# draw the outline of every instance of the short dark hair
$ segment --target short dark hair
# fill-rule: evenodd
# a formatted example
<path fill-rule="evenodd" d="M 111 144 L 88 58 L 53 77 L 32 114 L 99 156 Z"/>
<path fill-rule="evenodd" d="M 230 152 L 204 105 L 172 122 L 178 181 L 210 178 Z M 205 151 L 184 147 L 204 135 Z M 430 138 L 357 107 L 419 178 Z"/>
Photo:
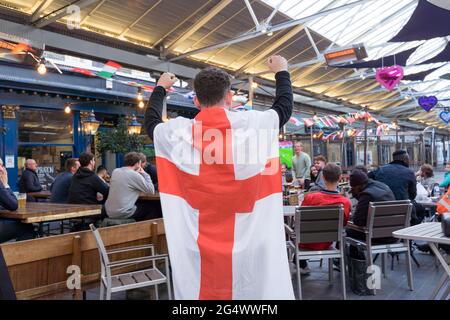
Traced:
<path fill-rule="evenodd" d="M 101 165 L 97 167 L 97 171 L 96 172 L 97 174 L 103 171 L 107 171 L 106 167 L 105 167 L 102 165 Z"/>
<path fill-rule="evenodd" d="M 85 152 L 80 155 L 79 160 L 81 167 L 85 167 L 89 165 L 90 163 L 90 161 L 94 159 L 94 155 L 91 153 Z"/>
<path fill-rule="evenodd" d="M 124 162 L 125 166 L 129 166 L 129 167 L 133 166 L 139 162 L 140 160 L 141 162 L 141 155 L 137 152 L 130 152 L 126 154 L 124 158 Z"/>
<path fill-rule="evenodd" d="M 396 161 L 400 161 L 405 163 L 409 163 L 409 156 L 406 150 L 398 150 L 393 153 L 393 160 Z"/>
<path fill-rule="evenodd" d="M 432 166 L 428 164 L 425 164 L 421 166 L 421 172 L 428 178 L 430 178 L 434 176 L 434 171 Z"/>
<path fill-rule="evenodd" d="M 314 156 L 314 161 L 322 161 L 326 163 L 327 161 L 327 160 L 323 155 L 319 155 L 315 157 Z"/>
<path fill-rule="evenodd" d="M 198 100 L 201 105 L 208 107 L 213 106 L 217 104 L 224 99 L 226 93 L 230 90 L 231 86 L 230 76 L 224 71 L 218 68 L 208 67 L 197 74 L 194 81 L 194 89 Z"/>
<path fill-rule="evenodd" d="M 70 169 L 76 167 L 76 162 L 79 160 L 75 158 L 70 158 L 66 160 L 65 167 L 66 171 L 70 171 Z"/>
<path fill-rule="evenodd" d="M 340 179 L 342 172 L 341 167 L 334 163 L 328 163 L 323 169 L 323 177 L 327 182 L 334 183 L 338 182 Z"/>
<path fill-rule="evenodd" d="M 353 169 L 357 169 L 364 172 L 364 173 L 368 174 L 368 170 L 366 166 L 362 165 L 358 165 Z"/>
<path fill-rule="evenodd" d="M 357 169 L 355 169 L 351 172 L 349 180 L 351 188 L 352 187 L 365 186 L 369 181 L 369 179 L 367 175 L 364 171 Z"/>

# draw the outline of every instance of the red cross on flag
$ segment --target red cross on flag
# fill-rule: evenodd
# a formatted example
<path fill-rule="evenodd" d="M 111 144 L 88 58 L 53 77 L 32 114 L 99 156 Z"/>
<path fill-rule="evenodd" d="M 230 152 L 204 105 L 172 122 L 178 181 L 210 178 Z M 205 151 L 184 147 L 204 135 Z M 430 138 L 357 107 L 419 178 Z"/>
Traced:
<path fill-rule="evenodd" d="M 282 203 L 282 191 L 278 149 L 279 119 L 275 110 L 235 112 L 216 107 L 203 109 L 193 120 L 179 117 L 158 125 L 155 129 L 154 136 L 160 194 L 169 253 L 171 262 L 176 299 L 294 299 L 285 242 Z"/>

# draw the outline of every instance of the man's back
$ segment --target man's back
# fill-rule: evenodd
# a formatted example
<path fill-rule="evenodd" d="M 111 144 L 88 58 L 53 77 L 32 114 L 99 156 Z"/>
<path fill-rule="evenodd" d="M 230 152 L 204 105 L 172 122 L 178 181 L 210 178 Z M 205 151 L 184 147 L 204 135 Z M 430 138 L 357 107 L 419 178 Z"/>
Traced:
<path fill-rule="evenodd" d="M 344 227 L 347 223 L 350 215 L 351 203 L 349 199 L 341 195 L 337 192 L 333 192 L 324 190 L 323 191 L 315 192 L 308 193 L 305 197 L 304 201 L 302 202 L 302 206 L 330 206 L 342 204 L 344 207 L 344 214 L 343 221 Z M 301 245 L 301 249 L 318 250 L 324 250 L 330 247 L 332 243 L 312 243 L 310 244 Z"/>
<path fill-rule="evenodd" d="M 69 195 L 69 190 L 73 175 L 72 173 L 66 171 L 59 174 L 55 179 L 50 188 L 51 194 L 50 202 L 57 203 L 67 203 Z"/>
<path fill-rule="evenodd" d="M 375 181 L 370 179 L 368 183 L 364 190 L 359 194 L 358 201 L 355 211 L 353 215 L 353 223 L 359 226 L 366 226 L 367 218 L 368 211 L 370 202 L 391 201 L 395 201 L 396 200 L 394 195 L 390 188 L 385 184 L 379 181 Z"/>
<path fill-rule="evenodd" d="M 135 171 L 126 167 L 114 169 L 111 178 L 109 195 L 104 206 L 109 217 L 114 218 L 128 218 L 133 215 L 136 209 L 135 203 L 139 197 L 140 193 L 150 193 L 154 192 L 154 189 L 150 179 L 146 180 L 142 175 Z"/>
<path fill-rule="evenodd" d="M 80 168 L 74 176 L 73 176 L 69 190 L 69 194 L 68 203 L 77 204 L 98 204 L 97 197 L 97 193 L 101 193 L 105 198 L 108 196 L 109 187 L 101 181 L 101 179 L 92 171 L 86 168 Z"/>
<path fill-rule="evenodd" d="M 416 178 L 414 172 L 401 162 L 395 161 L 367 174 L 370 178 L 374 180 L 379 181 L 387 185 L 391 189 L 394 194 L 396 200 L 414 200 L 416 196 Z"/>

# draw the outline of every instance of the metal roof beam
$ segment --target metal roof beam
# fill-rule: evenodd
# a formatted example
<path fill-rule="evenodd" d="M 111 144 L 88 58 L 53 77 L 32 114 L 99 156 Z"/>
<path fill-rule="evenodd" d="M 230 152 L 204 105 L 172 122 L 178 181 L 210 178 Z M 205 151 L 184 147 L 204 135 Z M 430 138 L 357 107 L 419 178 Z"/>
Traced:
<path fill-rule="evenodd" d="M 132 28 L 141 20 L 148 14 L 157 6 L 163 1 L 161 0 L 159 0 L 155 3 L 141 15 L 137 18 L 122 31 L 119 35 L 119 37 L 122 37 Z"/>
<path fill-rule="evenodd" d="M 106 0 L 102 0 L 88 13 L 86 15 L 80 22 L 80 25 L 83 25 L 92 15 L 93 14 L 106 2 Z"/>
<path fill-rule="evenodd" d="M 205 15 L 192 26 L 187 30 L 184 32 L 182 36 L 169 45 L 167 49 L 170 50 L 176 49 L 179 45 L 190 37 L 196 32 L 227 6 L 233 1 L 231 0 L 222 0 Z"/>
<path fill-rule="evenodd" d="M 31 24 L 32 23 L 36 21 L 40 18 L 40 16 L 47 7 L 51 5 L 54 0 L 42 0 L 38 7 L 36 9 L 32 14 L 30 20 Z"/>
<path fill-rule="evenodd" d="M 271 53 L 300 32 L 304 27 L 300 25 L 295 27 L 283 36 L 275 41 L 275 42 L 264 49 L 258 54 L 253 58 L 242 66 L 239 70 L 236 71 L 237 76 L 238 75 L 245 71 L 248 66 L 250 65 L 254 65 L 256 64 L 265 58 Z"/>
<path fill-rule="evenodd" d="M 48 49 L 52 48 L 66 51 L 78 55 L 84 55 L 95 59 L 112 60 L 122 64 L 134 67 L 140 70 L 149 70 L 161 72 L 171 71 L 180 77 L 189 78 L 194 78 L 200 70 L 195 68 L 185 66 L 160 60 L 156 57 L 152 57 L 123 50 L 68 36 L 45 30 L 38 29 L 30 26 L 16 23 L 0 19 L 0 24 L 4 29 L 2 30 L 8 30 L 8 34 L 1 34 L 8 40 L 22 42 L 30 41 L 34 47 L 41 47 L 45 44 Z"/>
<path fill-rule="evenodd" d="M 46 26 L 51 23 L 55 22 L 60 19 L 70 15 L 74 13 L 70 10 L 67 10 L 69 6 L 64 6 L 64 7 L 57 10 L 39 19 L 31 24 L 37 28 L 41 28 Z M 100 0 L 82 0 L 75 3 L 73 4 L 75 5 L 81 10 L 98 2 Z"/>
<path fill-rule="evenodd" d="M 360 0 L 355 2 L 348 4 L 343 5 L 339 7 L 330 9 L 302 18 L 288 21 L 271 27 L 271 32 L 280 31 L 297 25 L 302 24 L 313 19 L 333 13 L 338 12 L 342 10 L 352 8 L 359 5 L 365 2 L 374 1 L 376 0 Z M 233 44 L 248 40 L 263 35 L 262 31 L 254 31 L 217 44 L 212 45 L 204 47 L 199 49 L 193 50 L 173 58 L 169 61 L 174 61 L 178 60 L 197 54 L 204 52 L 209 51 Z"/>

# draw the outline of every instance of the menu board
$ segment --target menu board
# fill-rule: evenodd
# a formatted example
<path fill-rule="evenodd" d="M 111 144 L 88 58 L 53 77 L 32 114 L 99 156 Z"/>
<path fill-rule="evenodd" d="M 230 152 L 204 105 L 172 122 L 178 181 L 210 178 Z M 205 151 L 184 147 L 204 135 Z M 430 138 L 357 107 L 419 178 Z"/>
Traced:
<path fill-rule="evenodd" d="M 54 181 L 56 177 L 57 173 L 55 166 L 41 166 L 43 167 L 38 167 L 36 172 L 38 176 L 40 184 L 41 184 L 44 190 L 49 190 L 51 185 Z"/>

